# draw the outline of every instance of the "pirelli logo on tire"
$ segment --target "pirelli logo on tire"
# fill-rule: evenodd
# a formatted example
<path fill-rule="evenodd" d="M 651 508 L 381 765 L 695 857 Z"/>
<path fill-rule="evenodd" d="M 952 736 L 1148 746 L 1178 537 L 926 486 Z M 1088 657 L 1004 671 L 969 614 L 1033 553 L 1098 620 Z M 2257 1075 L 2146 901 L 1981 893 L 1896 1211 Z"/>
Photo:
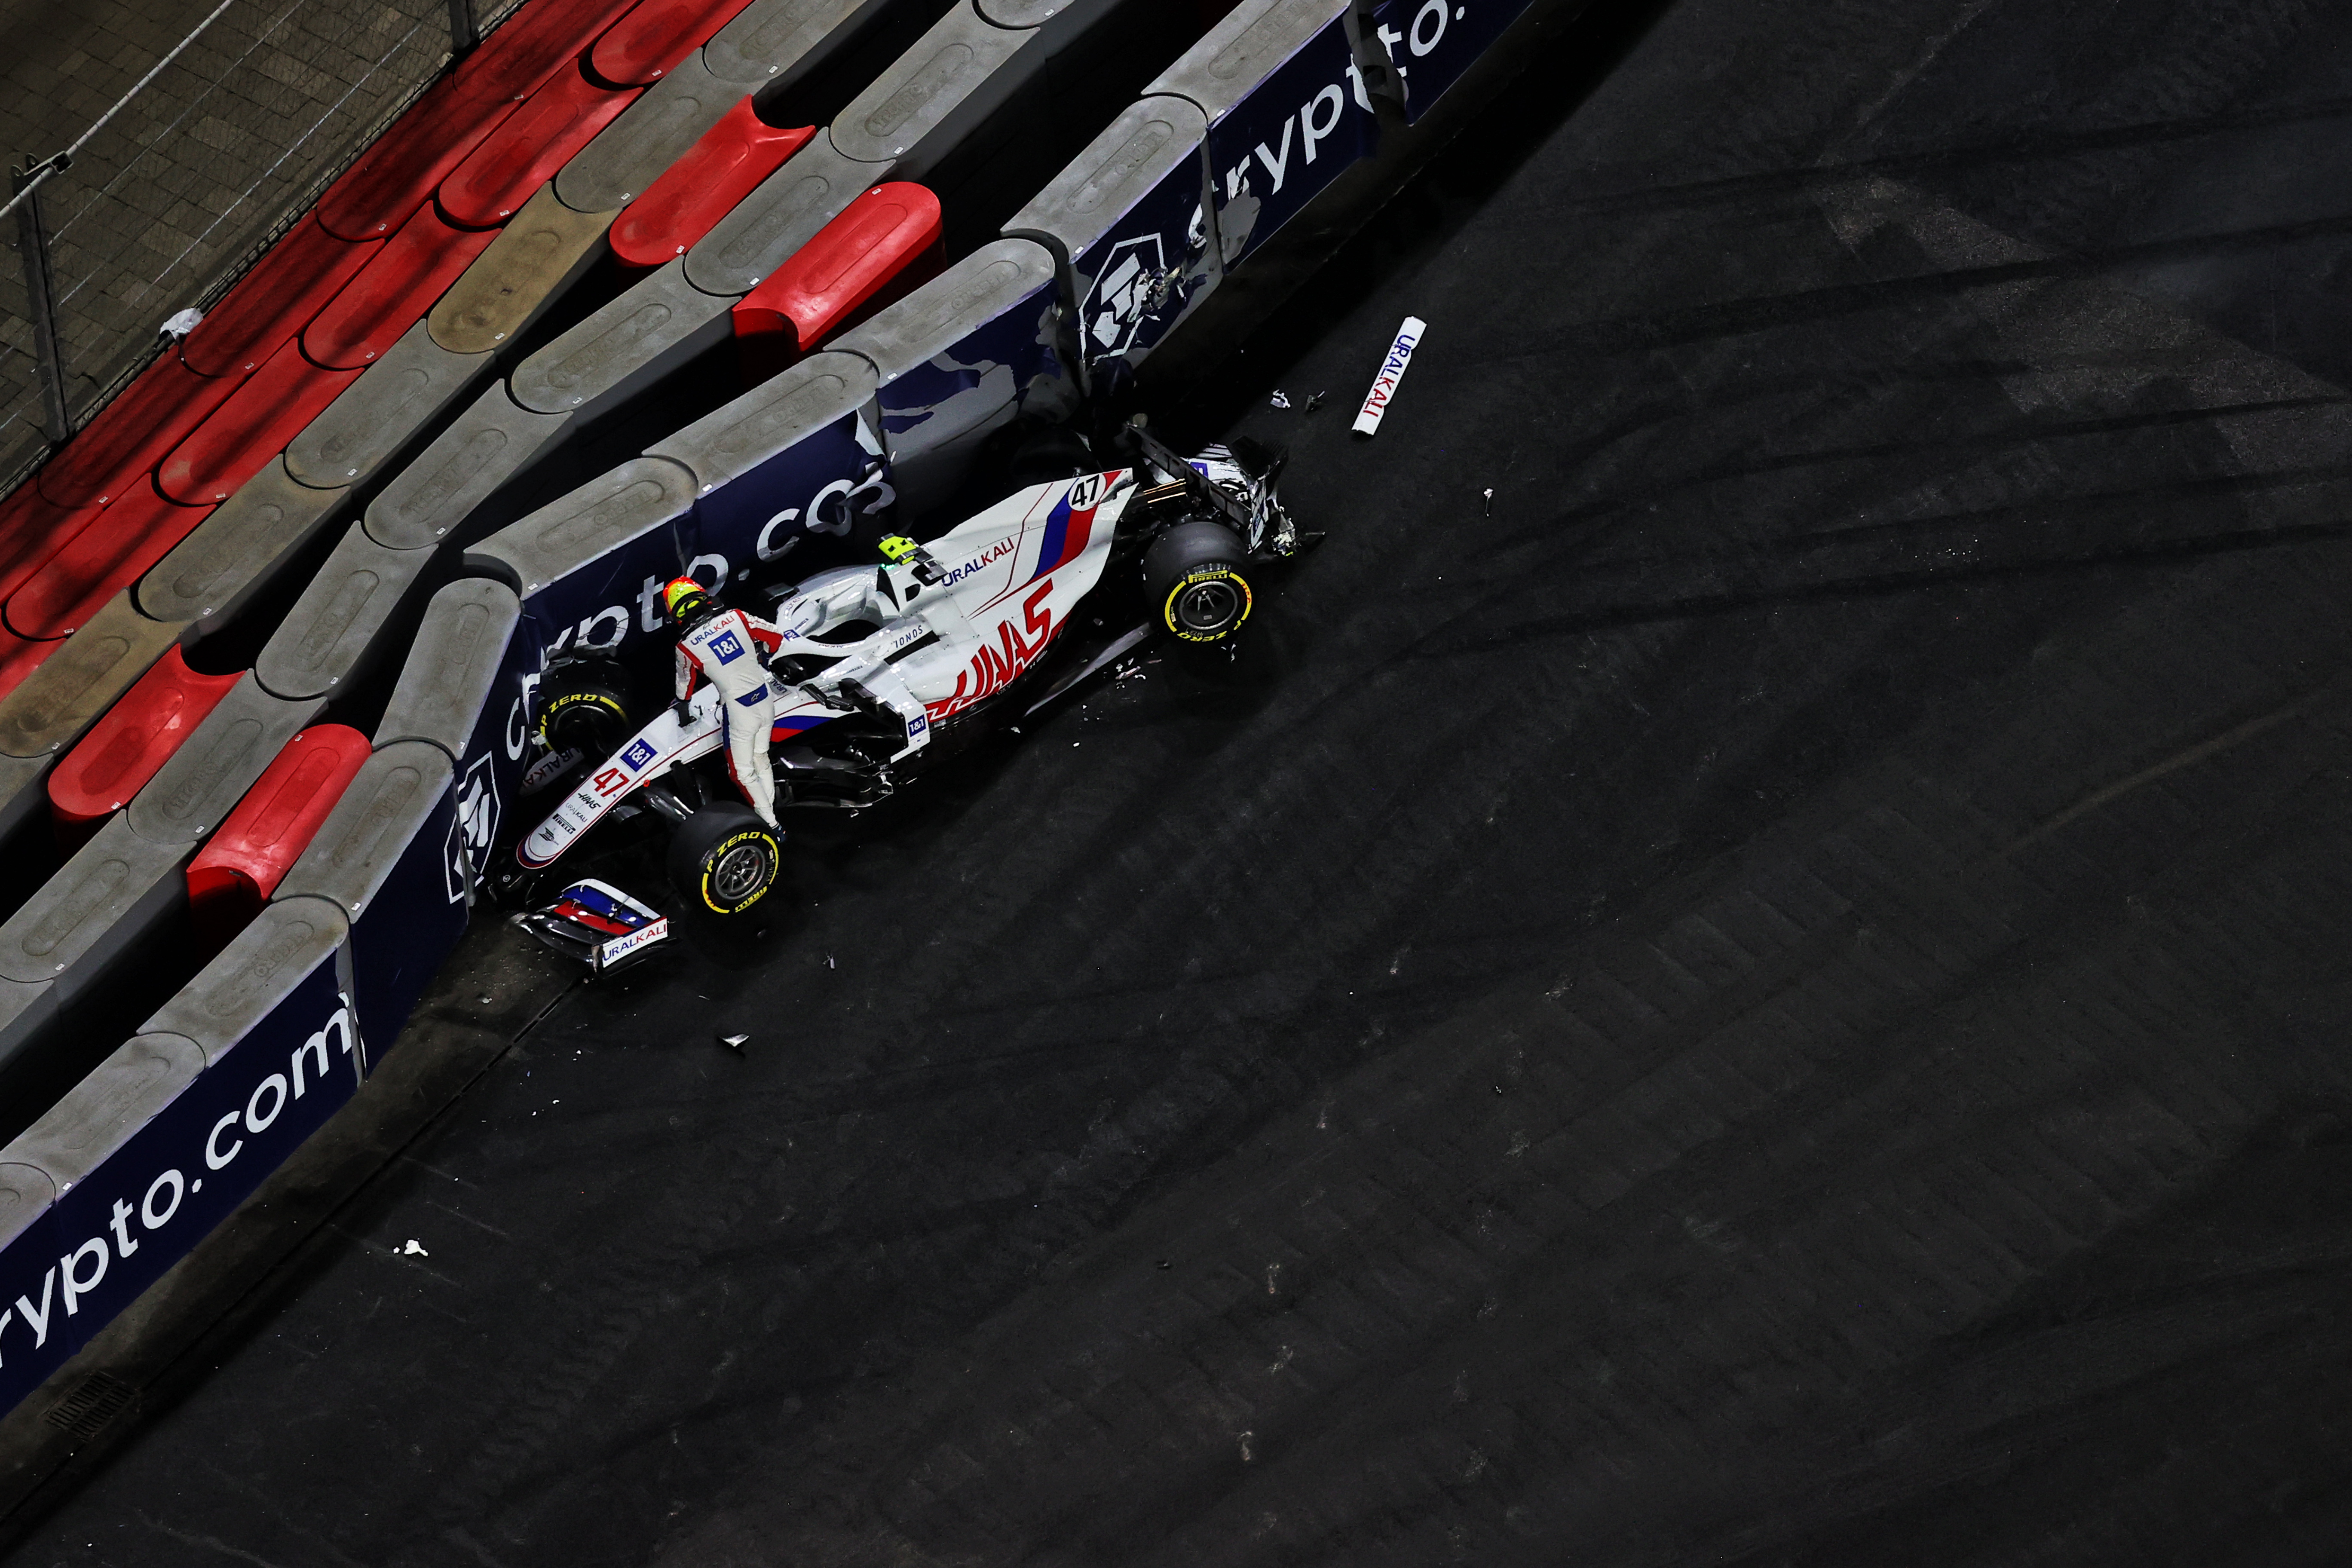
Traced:
<path fill-rule="evenodd" d="M 600 691 L 574 691 L 560 693 L 548 702 L 541 715 L 537 737 L 542 744 L 550 744 L 549 737 L 558 731 L 562 718 L 575 710 L 587 709 L 605 716 L 616 723 L 625 724 L 627 716 L 620 703 L 611 696 Z"/>
<path fill-rule="evenodd" d="M 1175 637 L 1193 643 L 1215 643 L 1230 637 L 1248 618 L 1255 602 L 1247 580 L 1234 567 L 1213 563 L 1186 571 L 1171 585 L 1161 606 L 1163 625 Z"/>

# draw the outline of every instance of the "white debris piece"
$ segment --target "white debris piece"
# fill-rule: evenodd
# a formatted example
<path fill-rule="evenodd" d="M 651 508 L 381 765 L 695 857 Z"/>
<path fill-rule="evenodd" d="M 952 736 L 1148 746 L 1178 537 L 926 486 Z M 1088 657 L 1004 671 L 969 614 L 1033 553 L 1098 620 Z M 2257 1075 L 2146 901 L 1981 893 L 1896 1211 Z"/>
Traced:
<path fill-rule="evenodd" d="M 1286 410 L 1292 406 L 1290 400 L 1285 393 L 1278 389 L 1272 393 L 1270 399 L 1271 406 L 1276 409 Z"/>
<path fill-rule="evenodd" d="M 174 342 L 182 341 L 191 334 L 204 319 L 203 311 L 192 308 L 180 310 L 166 320 L 159 328 L 159 335 Z"/>
<path fill-rule="evenodd" d="M 415 1238 L 409 1238 L 401 1249 L 399 1255 L 404 1256 L 428 1257 L 429 1253 Z"/>
<path fill-rule="evenodd" d="M 1420 318 L 1406 317 L 1352 426 L 1354 432 L 1369 436 L 1375 433 L 1417 346 L 1427 327 Z"/>

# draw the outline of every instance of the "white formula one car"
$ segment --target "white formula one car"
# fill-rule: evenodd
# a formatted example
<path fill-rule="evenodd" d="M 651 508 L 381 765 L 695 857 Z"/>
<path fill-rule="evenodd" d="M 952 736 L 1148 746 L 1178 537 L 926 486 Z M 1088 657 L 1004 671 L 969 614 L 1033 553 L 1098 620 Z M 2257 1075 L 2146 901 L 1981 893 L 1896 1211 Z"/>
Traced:
<path fill-rule="evenodd" d="M 1297 553 L 1306 542 L 1275 495 L 1281 459 L 1219 447 L 1185 460 L 1138 428 L 1139 466 L 1027 487 L 920 547 L 902 538 L 885 542 L 886 565 L 832 569 L 775 591 L 768 616 L 785 635 L 767 666 L 776 704 L 771 739 L 778 808 L 860 808 L 878 802 L 927 766 L 1115 661 L 1154 631 L 1195 647 L 1228 645 L 1252 616 L 1258 567 Z M 650 810 L 672 820 L 667 871 L 681 893 L 720 915 L 744 911 L 773 887 L 781 868 L 781 839 L 739 797 L 725 773 L 719 695 L 709 687 L 635 729 L 625 676 L 609 658 L 592 656 L 551 663 L 533 700 L 534 727 L 551 755 L 606 756 L 516 848 L 524 878 L 550 867 L 608 816 Z M 1073 627 L 1133 626 L 1133 614 L 1110 600 L 1132 589 L 1138 568 L 1150 620 L 1123 635 L 1082 637 Z M 1049 691 L 1036 676 L 1050 662 L 1065 671 Z M 880 684 L 900 694 L 896 707 L 873 699 Z"/>

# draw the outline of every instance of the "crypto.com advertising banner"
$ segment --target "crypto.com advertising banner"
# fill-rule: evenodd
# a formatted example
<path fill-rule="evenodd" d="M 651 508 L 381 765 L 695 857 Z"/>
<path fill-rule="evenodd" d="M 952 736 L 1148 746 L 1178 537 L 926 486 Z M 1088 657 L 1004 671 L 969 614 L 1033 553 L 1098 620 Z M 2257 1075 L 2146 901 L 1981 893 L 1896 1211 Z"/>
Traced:
<path fill-rule="evenodd" d="M 1403 84 L 1407 120 L 1416 123 L 1530 5 L 1532 0 L 1380 0 L 1374 8 L 1375 29 Z"/>
<path fill-rule="evenodd" d="M 0 1412 L 11 1409 L 193 1247 L 355 1092 L 360 1078 L 352 1003 L 338 988 L 334 951 L 330 949 L 281 1004 L 115 1147 L 97 1171 L 61 1193 L 47 1215 L 0 1253 Z M 193 1046 L 163 1036 L 158 1046 L 185 1051 L 189 1066 L 201 1059 Z M 159 1050 L 152 1058 L 160 1077 L 176 1070 Z"/>

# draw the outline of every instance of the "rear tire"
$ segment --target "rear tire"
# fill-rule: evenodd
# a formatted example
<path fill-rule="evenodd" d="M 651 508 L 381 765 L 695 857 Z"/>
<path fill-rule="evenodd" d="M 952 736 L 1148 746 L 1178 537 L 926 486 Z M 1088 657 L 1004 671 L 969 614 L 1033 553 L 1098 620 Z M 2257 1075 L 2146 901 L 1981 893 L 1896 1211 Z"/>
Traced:
<path fill-rule="evenodd" d="M 750 807 L 732 802 L 719 802 L 693 812 L 672 834 L 667 859 L 667 875 L 678 892 L 720 916 L 739 914 L 759 901 L 776 884 L 781 869 L 781 834 L 766 826 Z"/>
<path fill-rule="evenodd" d="M 612 659 L 590 657 L 556 660 L 541 679 L 533 702 L 535 736 L 551 752 L 576 750 L 592 761 L 608 756 L 641 727 L 625 671 Z"/>
<path fill-rule="evenodd" d="M 1254 606 L 1254 595 L 1247 574 L 1245 546 L 1231 530 L 1214 521 L 1196 521 L 1175 525 L 1150 545 L 1144 561 L 1146 593 L 1160 629 L 1182 642 L 1201 646 L 1230 642 L 1248 618 Z"/>

